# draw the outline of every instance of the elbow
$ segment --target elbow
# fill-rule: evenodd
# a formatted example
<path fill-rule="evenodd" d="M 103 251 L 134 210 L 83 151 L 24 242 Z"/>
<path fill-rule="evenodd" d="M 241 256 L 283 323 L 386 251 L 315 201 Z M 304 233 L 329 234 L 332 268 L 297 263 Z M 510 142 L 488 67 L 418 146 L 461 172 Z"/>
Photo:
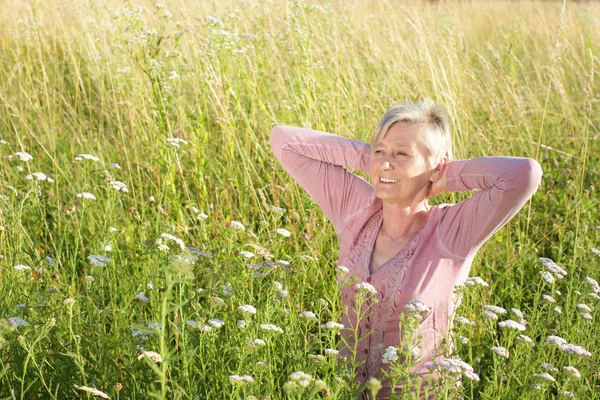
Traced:
<path fill-rule="evenodd" d="M 520 170 L 520 174 L 524 182 L 524 184 L 531 193 L 535 192 L 541 184 L 542 179 L 543 175 L 543 171 L 539 162 L 534 159 L 529 158 L 525 158 L 523 161 L 524 166 Z"/>
<path fill-rule="evenodd" d="M 284 140 L 285 128 L 283 125 L 276 125 L 272 130 L 270 136 L 270 144 L 273 152 L 274 152 L 277 156 L 279 152 L 278 149 L 280 150 L 283 145 Z"/>

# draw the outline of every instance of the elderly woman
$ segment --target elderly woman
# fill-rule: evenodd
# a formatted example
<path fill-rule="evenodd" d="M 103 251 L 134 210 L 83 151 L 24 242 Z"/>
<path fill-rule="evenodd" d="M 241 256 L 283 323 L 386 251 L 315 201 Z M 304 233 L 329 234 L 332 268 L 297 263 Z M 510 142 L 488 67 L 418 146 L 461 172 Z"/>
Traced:
<path fill-rule="evenodd" d="M 427 378 L 428 371 L 424 364 L 440 356 L 442 339 L 449 334 L 450 317 L 455 309 L 454 287 L 467 279 L 474 256 L 483 243 L 512 218 L 533 194 L 541 182 L 542 170 L 534 159 L 510 157 L 482 157 L 452 162 L 452 146 L 448 120 L 442 108 L 427 100 L 420 104 L 400 103 L 389 108 L 376 128 L 368 144 L 322 132 L 293 127 L 276 126 L 271 133 L 271 145 L 275 155 L 287 172 L 308 192 L 332 223 L 340 243 L 339 264 L 349 268 L 348 276 L 356 276 L 359 282 L 367 282 L 376 289 L 379 301 L 371 304 L 370 315 L 358 322 L 358 337 L 369 336 L 355 344 L 349 331 L 342 333 L 348 346 L 357 348 L 359 365 L 356 378 L 364 383 L 371 377 L 382 378 L 383 358 L 386 347 L 400 345 L 402 327 L 398 324 L 405 305 L 414 298 L 419 300 L 431 310 L 423 317 L 416 334 L 421 338 L 421 355 L 412 371 Z M 344 306 L 343 323 L 347 328 L 356 326 L 357 316 L 353 313 L 356 286 L 341 285 L 341 301 Z M 428 205 L 428 199 L 445 191 L 478 191 L 467 199 L 456 204 Z M 345 168 L 368 172 L 372 176 L 370 184 Z M 378 396 L 390 396 L 392 389 L 385 378 Z M 342 351 L 349 356 L 349 347 L 343 346 Z M 395 386 L 394 392 L 399 393 L 401 388 Z"/>

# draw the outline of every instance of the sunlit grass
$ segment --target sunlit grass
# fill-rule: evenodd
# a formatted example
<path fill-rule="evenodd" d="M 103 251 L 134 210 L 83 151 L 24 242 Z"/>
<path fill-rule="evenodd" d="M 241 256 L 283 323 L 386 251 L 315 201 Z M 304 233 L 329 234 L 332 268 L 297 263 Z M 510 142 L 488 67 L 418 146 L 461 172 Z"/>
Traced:
<path fill-rule="evenodd" d="M 599 169 L 599 71 L 600 4 L 569 2 L 563 14 L 560 2 L 392 2 L 334 1 L 329 3 L 240 1 L 207 2 L 173 1 L 159 7 L 149 2 L 61 2 L 9 2 L 0 16 L 0 195 L 0 349 L 0 395 L 4 398 L 77 398 L 93 387 L 114 398 L 312 398 L 352 398 L 356 387 L 338 363 L 339 330 L 327 328 L 327 322 L 340 322 L 342 313 L 336 281 L 337 242 L 332 228 L 307 195 L 285 174 L 269 150 L 268 136 L 275 123 L 310 127 L 365 141 L 388 106 L 399 100 L 418 101 L 428 97 L 447 106 L 452 120 L 456 158 L 507 154 L 537 158 L 544 170 L 545 180 L 531 202 L 481 249 L 471 270 L 490 286 L 467 286 L 459 313 L 468 323 L 455 322 L 455 354 L 472 366 L 480 381 L 463 378 L 461 391 L 444 387 L 440 398 L 563 398 L 567 390 L 576 398 L 599 398 L 597 295 L 600 237 Z M 545 281 L 540 256 L 553 260 L 568 272 L 564 278 Z M 499 321 L 525 322 L 525 331 L 499 325 L 484 304 L 506 308 Z M 582 346 L 590 355 L 569 354 L 567 344 Z M 444 195 L 436 202 L 460 201 L 465 195 Z M 544 344 L 549 336 L 561 337 L 566 344 Z M 582 378 L 573 377 L 567 366 L 576 367 Z M 523 333 L 534 343 L 517 339 Z"/>

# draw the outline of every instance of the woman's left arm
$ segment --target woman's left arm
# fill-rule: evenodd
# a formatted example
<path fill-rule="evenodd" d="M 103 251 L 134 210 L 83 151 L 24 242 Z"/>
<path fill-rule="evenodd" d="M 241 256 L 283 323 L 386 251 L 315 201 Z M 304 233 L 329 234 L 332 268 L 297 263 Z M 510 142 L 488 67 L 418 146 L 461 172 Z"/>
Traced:
<path fill-rule="evenodd" d="M 510 220 L 536 191 L 541 182 L 542 170 L 538 162 L 530 158 L 508 157 L 479 157 L 474 159 L 454 161 L 447 164 L 443 177 L 432 186 L 432 196 L 446 189 L 452 192 L 479 190 L 468 199 L 448 207 L 440 223 L 439 233 L 443 245 L 454 254 L 464 257 L 474 254 L 481 245 Z"/>

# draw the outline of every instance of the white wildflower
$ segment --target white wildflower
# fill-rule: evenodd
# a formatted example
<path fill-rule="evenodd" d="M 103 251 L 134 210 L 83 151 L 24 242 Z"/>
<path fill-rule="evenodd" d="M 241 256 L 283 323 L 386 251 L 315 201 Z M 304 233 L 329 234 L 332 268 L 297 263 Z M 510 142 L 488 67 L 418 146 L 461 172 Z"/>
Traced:
<path fill-rule="evenodd" d="M 413 299 L 409 301 L 410 302 L 403 307 L 410 312 L 415 313 L 426 313 L 430 312 L 430 310 L 424 303 L 419 300 L 415 299 Z"/>
<path fill-rule="evenodd" d="M 108 230 L 109 234 L 110 233 L 118 232 L 118 229 L 114 227 L 109 227 Z"/>
<path fill-rule="evenodd" d="M 484 309 L 492 312 L 496 314 L 502 315 L 507 313 L 507 310 L 501 307 L 496 306 L 492 305 L 486 305 L 485 304 Z"/>
<path fill-rule="evenodd" d="M 107 257 L 102 255 L 92 255 L 88 256 L 88 259 L 92 265 L 101 267 L 105 267 L 110 261 L 110 258 Z"/>
<path fill-rule="evenodd" d="M 600 292 L 600 284 L 594 279 L 590 277 L 586 277 L 585 279 L 592 287 L 593 292 L 597 294 L 599 294 Z"/>
<path fill-rule="evenodd" d="M 277 263 L 282 266 L 285 267 L 289 266 L 290 264 L 290 262 L 285 260 L 277 260 Z"/>
<path fill-rule="evenodd" d="M 581 312 L 580 315 L 585 319 L 587 319 L 592 320 L 593 318 L 591 314 L 583 312 Z"/>
<path fill-rule="evenodd" d="M 89 199 L 96 200 L 96 198 L 92 193 L 86 192 L 81 192 L 83 193 L 79 193 L 75 196 L 78 198 Z"/>
<path fill-rule="evenodd" d="M 20 161 L 27 162 L 33 159 L 33 158 L 30 154 L 23 152 L 18 152 L 14 155 L 18 157 Z"/>
<path fill-rule="evenodd" d="M 441 369 L 447 373 L 460 375 L 461 374 L 469 379 L 476 381 L 480 380 L 479 376 L 474 372 L 472 367 L 467 363 L 457 357 L 453 357 L 451 358 L 440 359 L 433 362 L 428 362 L 424 363 L 424 366 L 429 369 Z"/>
<path fill-rule="evenodd" d="M 506 348 L 498 346 L 493 346 L 492 345 L 491 350 L 499 356 L 507 358 L 509 357 L 509 354 Z"/>
<path fill-rule="evenodd" d="M 139 293 L 135 296 L 136 301 L 137 300 L 143 302 L 149 302 L 150 300 L 145 294 L 143 291 Z"/>
<path fill-rule="evenodd" d="M 541 373 L 534 373 L 532 376 L 535 378 L 541 378 L 549 381 L 554 382 L 556 381 L 554 377 L 553 377 L 549 374 L 545 372 Z"/>
<path fill-rule="evenodd" d="M 238 320 L 236 324 L 237 328 L 242 329 L 244 329 L 246 326 L 246 321 L 244 320 Z"/>
<path fill-rule="evenodd" d="M 564 278 L 567 274 L 567 271 L 557 265 L 553 260 L 546 258 L 541 258 L 539 259 L 549 272 L 551 272 L 556 278 L 560 279 Z"/>
<path fill-rule="evenodd" d="M 469 325 L 476 326 L 476 325 L 475 321 L 471 321 L 466 318 L 462 316 L 461 316 L 454 318 L 454 321 L 459 323 Z"/>
<path fill-rule="evenodd" d="M 555 282 L 555 279 L 553 275 L 547 271 L 539 271 L 539 273 L 542 277 L 547 283 L 551 284 Z"/>
<path fill-rule="evenodd" d="M 564 365 L 563 370 L 572 377 L 579 379 L 581 378 L 581 374 L 577 368 L 570 366 L 565 366 Z"/>
<path fill-rule="evenodd" d="M 118 170 L 122 169 L 120 165 L 117 163 L 110 163 L 110 166 L 115 169 L 120 169 Z"/>
<path fill-rule="evenodd" d="M 221 320 L 217 319 L 210 319 L 206 322 L 208 322 L 208 324 L 216 328 L 220 328 L 224 326 L 225 324 L 225 322 Z"/>
<path fill-rule="evenodd" d="M 250 342 L 250 343 L 256 346 L 261 346 L 259 347 L 266 346 L 266 342 L 264 340 L 257 338 Z"/>
<path fill-rule="evenodd" d="M 35 172 L 30 175 L 26 175 L 25 178 L 27 180 L 33 180 L 34 177 L 36 181 L 47 181 L 53 184 L 54 180 L 50 178 L 45 174 L 41 172 Z"/>
<path fill-rule="evenodd" d="M 282 298 L 287 298 L 289 296 L 289 292 L 286 290 L 282 290 L 278 292 L 278 296 L 280 296 Z"/>
<path fill-rule="evenodd" d="M 93 396 L 102 398 L 106 399 L 110 399 L 110 397 L 105 393 L 95 388 L 90 388 L 92 387 L 74 385 L 75 388 L 82 391 L 89 393 Z"/>
<path fill-rule="evenodd" d="M 179 72 L 172 70 L 168 78 L 170 80 L 176 80 L 180 78 L 180 77 L 178 73 Z"/>
<path fill-rule="evenodd" d="M 357 290 L 359 293 L 368 294 L 377 294 L 377 291 L 374 286 L 369 283 L 365 282 L 360 282 L 362 283 L 357 283 L 355 286 Z"/>
<path fill-rule="evenodd" d="M 305 373 L 302 371 L 297 371 L 289 375 L 289 379 L 292 381 L 297 381 L 295 382 L 302 381 L 312 381 L 313 379 L 312 375 Z"/>
<path fill-rule="evenodd" d="M 73 298 L 68 298 L 63 301 L 63 304 L 69 307 L 71 307 L 75 304 L 76 300 Z"/>
<path fill-rule="evenodd" d="M 342 273 L 342 274 L 346 274 L 349 273 L 349 269 L 347 267 L 343 266 L 337 266 L 336 269 L 336 271 Z"/>
<path fill-rule="evenodd" d="M 326 348 L 325 351 L 326 354 L 329 355 L 333 356 L 337 356 L 339 355 L 339 351 L 335 349 L 330 348 Z"/>
<path fill-rule="evenodd" d="M 241 305 L 243 306 L 239 306 L 238 309 L 241 313 L 246 314 L 256 314 L 257 312 L 256 308 L 254 306 L 250 305 Z"/>
<path fill-rule="evenodd" d="M 84 277 L 84 281 L 85 280 L 89 282 L 94 282 L 95 280 L 95 278 L 93 277 L 94 276 L 88 275 Z"/>
<path fill-rule="evenodd" d="M 176 148 L 176 149 L 180 147 L 180 145 L 186 145 L 189 143 L 183 139 L 179 138 L 167 138 L 166 141 L 166 145 L 169 147 Z"/>
<path fill-rule="evenodd" d="M 388 346 L 390 347 L 387 347 L 383 356 L 383 360 L 381 361 L 385 364 L 388 364 L 395 361 L 399 359 L 398 353 L 397 352 L 397 348 L 393 346 Z"/>
<path fill-rule="evenodd" d="M 523 341 L 530 344 L 534 345 L 534 343 L 532 339 L 528 336 L 523 334 L 520 334 L 514 339 L 518 341 Z"/>
<path fill-rule="evenodd" d="M 235 220 L 230 222 L 230 226 L 233 228 L 241 230 L 245 230 L 245 228 L 243 224 Z"/>
<path fill-rule="evenodd" d="M 566 352 L 568 354 L 574 354 L 582 356 L 588 356 L 588 357 L 592 355 L 592 353 L 591 353 L 581 346 L 576 345 L 566 343 L 568 344 L 563 344 L 559 345 L 559 349 L 562 351 Z"/>
<path fill-rule="evenodd" d="M 313 312 L 309 311 L 300 312 L 298 316 L 301 318 L 310 319 L 317 319 L 316 315 Z"/>
<path fill-rule="evenodd" d="M 507 320 L 505 321 L 499 322 L 498 325 L 502 328 L 508 328 L 515 329 L 520 331 L 524 331 L 526 328 L 525 326 L 513 320 Z"/>
<path fill-rule="evenodd" d="M 559 370 L 551 364 L 547 363 L 542 363 L 541 366 L 542 368 L 547 370 L 551 372 L 556 372 Z"/>
<path fill-rule="evenodd" d="M 479 285 L 485 287 L 489 287 L 489 284 L 481 278 L 477 276 L 475 277 L 470 277 L 465 280 L 464 285 L 468 286 Z"/>
<path fill-rule="evenodd" d="M 484 315 L 494 320 L 496 320 L 498 319 L 498 315 L 495 313 L 484 309 L 483 314 Z"/>
<path fill-rule="evenodd" d="M 274 231 L 277 233 L 285 237 L 290 237 L 291 235 L 291 234 L 288 230 L 281 228 L 279 228 Z"/>
<path fill-rule="evenodd" d="M 261 367 L 267 367 L 267 364 L 264 362 L 260 361 L 256 363 L 256 366 Z"/>
<path fill-rule="evenodd" d="M 101 159 L 100 158 L 92 155 L 90 154 L 80 154 L 74 158 L 77 161 L 81 161 L 85 159 L 88 160 L 92 161 L 97 162 Z"/>
<path fill-rule="evenodd" d="M 173 235 L 166 233 L 162 233 L 160 236 L 160 238 L 170 239 L 171 240 L 178 244 L 180 246 L 181 250 L 185 250 L 186 247 L 183 241 L 184 240 L 182 240 L 178 238 Z"/>
<path fill-rule="evenodd" d="M 577 305 L 577 308 L 583 311 L 592 312 L 592 310 L 588 305 L 581 303 Z"/>
<path fill-rule="evenodd" d="M 199 213 L 198 215 L 197 213 L 196 219 L 200 220 L 204 220 L 208 218 L 208 215 L 207 215 L 203 213 Z"/>
<path fill-rule="evenodd" d="M 254 383 L 254 379 L 250 376 L 249 375 L 245 375 L 239 376 L 241 375 L 233 375 L 229 376 L 229 379 L 232 384 L 237 386 L 241 386 L 249 384 Z"/>
<path fill-rule="evenodd" d="M 309 354 L 306 356 L 310 359 L 311 359 L 317 363 L 318 363 L 325 360 L 325 357 L 322 355 Z"/>
<path fill-rule="evenodd" d="M 9 318 L 8 319 L 10 323 L 11 323 L 14 328 L 18 328 L 20 326 L 25 326 L 25 327 L 29 326 L 29 323 L 22 319 L 18 317 L 11 317 Z"/>
<path fill-rule="evenodd" d="M 196 323 L 198 322 L 193 320 L 189 320 L 185 323 L 187 323 L 187 325 L 195 329 L 198 329 L 199 327 L 198 323 Z"/>
<path fill-rule="evenodd" d="M 459 339 L 462 344 L 466 344 L 470 341 L 469 340 L 467 337 L 461 336 L 460 335 Z"/>
<path fill-rule="evenodd" d="M 125 192 L 125 193 L 129 192 L 128 188 L 127 188 L 126 184 L 120 181 L 110 181 L 109 184 L 111 187 L 117 191 Z"/>
<path fill-rule="evenodd" d="M 320 326 L 323 328 L 335 330 L 333 329 L 343 329 L 344 327 L 344 325 L 333 321 L 330 321 Z"/>
<path fill-rule="evenodd" d="M 264 330 L 275 331 L 280 333 L 284 333 L 283 329 L 272 324 L 262 324 L 261 323 L 260 328 Z"/>
<path fill-rule="evenodd" d="M 596 294 L 598 293 L 593 292 L 591 294 L 590 292 L 587 296 L 591 297 L 597 300 L 600 300 L 600 295 Z"/>
<path fill-rule="evenodd" d="M 245 258 L 252 258 L 256 255 L 254 253 L 247 251 L 241 251 L 240 250 L 239 255 Z"/>
<path fill-rule="evenodd" d="M 162 356 L 159 353 L 151 351 L 144 351 L 138 356 L 138 360 L 141 360 L 146 357 L 150 359 L 156 363 L 159 364 L 163 362 Z"/>
<path fill-rule="evenodd" d="M 555 306 L 553 309 L 556 313 L 561 314 L 562 314 L 562 311 L 560 307 L 559 306 Z"/>
<path fill-rule="evenodd" d="M 561 337 L 555 336 L 550 335 L 549 337 L 548 335 L 544 343 L 545 344 L 547 344 L 562 345 L 567 343 L 567 341 Z"/>
<path fill-rule="evenodd" d="M 145 341 L 149 337 L 153 337 L 154 333 L 144 329 L 139 329 L 135 328 L 131 325 L 130 328 L 133 337 L 138 337 L 143 340 Z"/>
<path fill-rule="evenodd" d="M 555 303 L 556 302 L 554 298 L 552 296 L 548 295 L 542 295 L 543 299 L 551 303 Z"/>
<path fill-rule="evenodd" d="M 591 251 L 597 255 L 600 256 L 600 250 L 595 248 L 591 248 L 590 251 Z M 598 226 L 597 228 L 599 228 Z"/>
<path fill-rule="evenodd" d="M 31 267 L 24 265 L 19 264 L 14 267 L 15 270 L 20 271 L 31 270 Z"/>
<path fill-rule="evenodd" d="M 152 291 L 154 290 L 154 286 L 152 281 L 151 281 L 147 283 L 146 287 L 148 291 Z"/>

